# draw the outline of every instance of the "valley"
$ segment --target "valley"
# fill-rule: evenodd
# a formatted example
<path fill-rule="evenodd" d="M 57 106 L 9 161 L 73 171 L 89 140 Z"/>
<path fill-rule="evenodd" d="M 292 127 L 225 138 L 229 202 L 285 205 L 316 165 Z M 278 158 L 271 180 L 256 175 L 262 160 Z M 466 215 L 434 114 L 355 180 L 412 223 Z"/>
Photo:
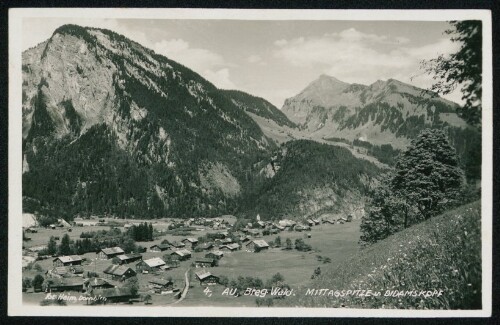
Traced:
<path fill-rule="evenodd" d="M 280 306 L 365 307 L 365 301 L 335 301 L 304 297 L 307 288 L 363 288 L 363 281 L 382 286 L 388 281 L 396 288 L 408 274 L 391 264 L 402 276 L 396 280 L 386 273 L 382 262 L 408 255 L 408 265 L 422 257 L 419 271 L 432 267 L 432 256 L 457 256 L 457 273 L 466 278 L 468 261 L 477 272 L 479 203 L 480 187 L 481 167 L 481 130 L 466 123 L 457 113 L 458 105 L 432 92 L 394 79 L 380 80 L 367 85 L 346 82 L 323 73 L 279 108 L 262 98 L 236 90 L 220 89 L 193 70 L 111 30 L 63 24 L 47 40 L 23 52 L 22 117 L 23 140 L 22 193 L 23 214 L 23 302 L 32 305 L 65 305 L 63 301 L 45 299 L 48 293 L 82 296 L 77 305 L 106 303 L 121 306 Z M 445 227 L 447 238 L 471 233 L 470 254 L 464 257 L 459 254 L 467 244 L 460 242 L 447 246 L 435 236 L 433 226 Z M 444 278 L 447 270 L 441 269 L 437 280 L 416 273 L 414 286 L 452 283 L 457 289 L 464 281 Z M 282 300 L 257 293 L 273 288 L 296 293 Z M 442 248 L 421 253 L 412 243 L 425 244 L 426 240 L 439 242 Z M 476 272 L 472 281 L 476 292 L 468 292 L 476 309 L 478 277 Z M 417 307 L 441 308 L 440 300 Z M 459 227 L 465 213 L 475 216 Z M 460 304 L 453 305 L 453 296 L 445 308 L 460 308 Z M 381 304 L 368 300 L 375 309 Z"/>

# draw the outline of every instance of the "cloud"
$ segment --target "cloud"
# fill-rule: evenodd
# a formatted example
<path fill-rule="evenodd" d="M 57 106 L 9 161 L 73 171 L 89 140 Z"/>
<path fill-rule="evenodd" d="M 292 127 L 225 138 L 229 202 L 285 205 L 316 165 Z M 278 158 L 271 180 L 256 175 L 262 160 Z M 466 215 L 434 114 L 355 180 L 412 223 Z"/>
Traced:
<path fill-rule="evenodd" d="M 380 79 L 395 78 L 408 83 L 411 77 L 420 74 L 419 65 L 421 60 L 435 57 L 441 53 L 451 53 L 457 45 L 446 39 L 442 39 L 434 43 L 416 47 L 409 47 L 410 40 L 403 37 L 392 38 L 384 35 L 367 34 L 352 28 L 337 33 L 326 34 L 321 37 L 301 37 L 289 40 L 282 40 L 275 42 L 274 56 L 295 67 L 314 68 L 347 82 L 354 82 L 368 84 Z M 428 80 L 421 79 L 422 86 L 430 84 Z"/>
<path fill-rule="evenodd" d="M 152 48 L 155 52 L 184 65 L 200 74 L 219 88 L 235 88 L 234 84 L 230 79 L 230 74 L 229 67 L 232 64 L 228 64 L 221 55 L 206 49 L 191 47 L 189 43 L 182 39 L 172 39 L 168 40 L 164 40 L 154 43 Z"/>
<path fill-rule="evenodd" d="M 251 63 L 257 63 L 262 62 L 262 57 L 258 55 L 250 55 L 247 59 L 248 62 Z"/>
<path fill-rule="evenodd" d="M 230 73 L 228 68 L 224 68 L 216 71 L 209 70 L 205 70 L 203 74 L 205 78 L 212 82 L 215 85 L 219 88 L 224 89 L 235 89 L 236 87 L 232 81 L 230 79 Z"/>

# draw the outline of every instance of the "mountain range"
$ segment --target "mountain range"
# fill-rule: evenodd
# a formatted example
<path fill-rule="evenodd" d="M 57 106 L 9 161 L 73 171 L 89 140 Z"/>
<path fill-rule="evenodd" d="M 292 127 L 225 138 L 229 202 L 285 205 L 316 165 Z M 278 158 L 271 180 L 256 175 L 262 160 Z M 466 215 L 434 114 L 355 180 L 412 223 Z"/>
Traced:
<path fill-rule="evenodd" d="M 434 94 L 394 80 L 375 83 L 369 86 L 351 84 L 323 75 L 298 95 L 287 100 L 281 111 L 266 100 L 240 91 L 219 89 L 192 70 L 110 30 L 67 25 L 57 29 L 49 39 L 24 52 L 22 57 L 23 175 L 23 211 L 68 218 L 80 215 L 111 215 L 143 218 L 209 216 L 231 213 L 242 215 L 260 214 L 267 219 L 286 216 L 301 217 L 328 211 L 359 209 L 367 190 L 375 183 L 381 167 L 374 158 L 360 154 L 340 143 L 328 142 L 327 138 L 361 139 L 375 143 L 390 143 L 401 148 L 425 126 L 448 128 L 458 143 L 470 141 L 462 133 L 467 129 L 454 114 L 455 105 Z M 459 147 L 466 151 L 467 145 L 462 143 Z"/>
<path fill-rule="evenodd" d="M 347 139 L 351 141 L 355 139 L 365 141 L 378 145 L 390 143 L 394 147 L 400 149 L 405 148 L 414 137 L 423 129 L 429 127 L 436 127 L 443 128 L 449 126 L 459 128 L 467 128 L 466 123 L 456 114 L 457 104 L 440 97 L 437 93 L 419 88 L 393 79 L 383 81 L 379 80 L 370 85 L 350 84 L 326 75 L 321 75 L 318 79 L 312 82 L 299 94 L 285 101 L 282 110 L 287 116 L 291 120 L 312 136 L 318 138 L 335 137 Z"/>

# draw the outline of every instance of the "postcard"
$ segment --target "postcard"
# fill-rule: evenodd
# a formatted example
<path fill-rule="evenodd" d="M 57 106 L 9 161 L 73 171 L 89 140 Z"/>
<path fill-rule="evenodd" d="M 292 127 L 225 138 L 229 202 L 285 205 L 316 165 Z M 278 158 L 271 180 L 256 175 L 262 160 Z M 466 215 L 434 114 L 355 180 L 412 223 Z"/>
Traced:
<path fill-rule="evenodd" d="M 9 275 L 8 310 L 10 316 L 40 316 L 299 317 L 484 317 L 491 315 L 492 276 L 492 41 L 491 13 L 486 10 L 313 10 L 32 8 L 9 10 Z"/>

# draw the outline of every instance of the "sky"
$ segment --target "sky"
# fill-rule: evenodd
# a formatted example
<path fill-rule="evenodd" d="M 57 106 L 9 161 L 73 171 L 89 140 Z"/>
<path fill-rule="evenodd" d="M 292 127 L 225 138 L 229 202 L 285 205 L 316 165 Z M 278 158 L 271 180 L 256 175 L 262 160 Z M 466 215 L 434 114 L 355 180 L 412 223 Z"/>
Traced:
<path fill-rule="evenodd" d="M 346 82 L 368 85 L 376 81 L 392 78 L 427 89 L 432 83 L 432 76 L 423 73 L 420 67 L 420 61 L 456 51 L 458 44 L 451 42 L 444 32 L 449 26 L 448 22 L 421 21 L 400 21 L 274 20 L 203 20 L 171 19 L 125 19 L 23 18 L 22 49 L 27 49 L 49 38 L 55 29 L 64 24 L 73 24 L 110 29 L 194 70 L 219 88 L 241 90 L 266 99 L 281 109 L 285 99 L 296 95 L 322 74 L 329 75 Z M 462 103 L 460 91 L 456 91 L 444 97 L 458 103 Z"/>

